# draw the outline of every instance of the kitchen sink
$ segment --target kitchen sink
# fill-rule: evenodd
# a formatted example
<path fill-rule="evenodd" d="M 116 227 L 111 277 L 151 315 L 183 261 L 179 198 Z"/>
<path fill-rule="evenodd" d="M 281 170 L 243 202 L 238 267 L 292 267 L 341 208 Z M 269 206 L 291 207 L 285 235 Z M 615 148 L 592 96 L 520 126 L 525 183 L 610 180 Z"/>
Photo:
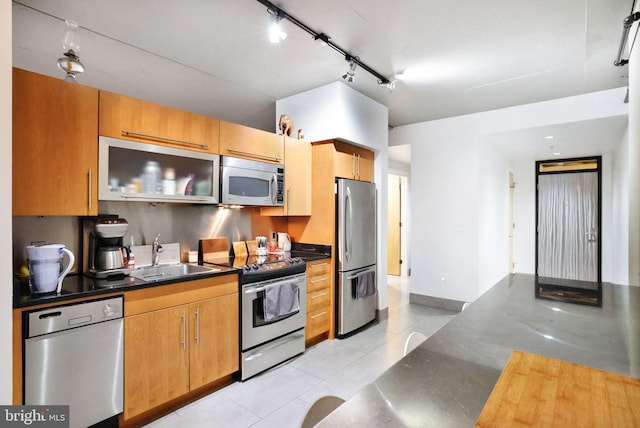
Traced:
<path fill-rule="evenodd" d="M 143 267 L 135 269 L 129 276 L 145 281 L 158 281 L 162 280 L 184 278 L 206 274 L 221 270 L 216 268 L 215 268 L 183 263 L 177 264 L 163 265 Z"/>

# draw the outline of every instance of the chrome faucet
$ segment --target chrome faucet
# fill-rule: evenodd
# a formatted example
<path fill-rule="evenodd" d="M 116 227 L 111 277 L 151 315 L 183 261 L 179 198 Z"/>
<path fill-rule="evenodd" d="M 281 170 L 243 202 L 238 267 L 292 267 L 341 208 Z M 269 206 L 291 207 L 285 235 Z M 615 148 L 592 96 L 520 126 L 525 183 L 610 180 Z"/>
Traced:
<path fill-rule="evenodd" d="M 157 234 L 154 239 L 153 241 L 152 248 L 152 266 L 157 266 L 158 264 L 159 258 L 159 254 L 163 249 L 161 245 L 159 245 L 159 240 L 160 234 Z"/>

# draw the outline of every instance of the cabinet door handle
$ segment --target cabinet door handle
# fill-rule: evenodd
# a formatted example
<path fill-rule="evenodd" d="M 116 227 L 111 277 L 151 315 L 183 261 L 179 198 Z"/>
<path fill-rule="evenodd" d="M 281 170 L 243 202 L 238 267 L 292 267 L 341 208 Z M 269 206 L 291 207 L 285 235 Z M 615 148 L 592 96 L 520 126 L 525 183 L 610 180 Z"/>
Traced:
<path fill-rule="evenodd" d="M 186 351 L 186 314 L 183 310 L 182 315 L 182 339 L 181 343 L 184 351 L 185 349 Z"/>
<path fill-rule="evenodd" d="M 200 321 L 199 308 L 196 308 L 195 314 L 196 322 L 196 327 L 195 340 L 197 345 L 199 344 L 200 328 Z"/>
<path fill-rule="evenodd" d="M 311 299 L 314 299 L 322 297 L 328 295 L 327 291 L 326 293 L 325 291 L 324 293 L 313 296 L 310 296 Z"/>
<path fill-rule="evenodd" d="M 156 202 L 160 202 L 164 201 L 169 202 L 173 201 L 174 202 L 197 201 L 204 202 L 208 200 L 205 198 L 188 195 L 183 198 L 173 197 L 167 197 L 164 195 L 160 195 L 156 194 L 152 195 L 138 194 L 122 194 L 119 198 L 126 199 L 148 199 Z"/>
<path fill-rule="evenodd" d="M 182 145 L 193 146 L 203 148 L 208 148 L 208 145 L 204 144 L 175 139 L 148 134 L 132 131 L 126 130 L 122 130 L 122 134 L 129 136 L 150 139 L 180 144 Z"/>
<path fill-rule="evenodd" d="M 352 176 L 355 176 L 356 173 L 355 172 L 356 169 L 355 164 L 356 160 L 355 159 L 355 153 L 352 153 Z"/>
<path fill-rule="evenodd" d="M 329 312 L 324 311 L 321 313 L 317 314 L 310 317 L 312 319 L 326 315 Z"/>
<path fill-rule="evenodd" d="M 360 154 L 358 154 L 357 157 L 357 175 L 359 179 L 360 177 Z"/>
<path fill-rule="evenodd" d="M 286 194 L 287 200 L 287 211 L 291 210 L 290 209 L 290 190 L 288 187 L 287 192 L 287 196 Z"/>
<path fill-rule="evenodd" d="M 315 268 L 325 266 L 329 264 L 326 262 L 322 263 L 309 265 L 311 268 Z"/>
<path fill-rule="evenodd" d="M 281 158 L 270 156 L 249 152 L 234 149 L 230 148 L 227 148 L 228 151 L 233 153 L 240 154 L 252 157 L 271 161 L 276 162 L 280 162 Z"/>
<path fill-rule="evenodd" d="M 88 173 L 88 207 L 89 213 L 92 209 L 92 168 L 89 168 Z"/>

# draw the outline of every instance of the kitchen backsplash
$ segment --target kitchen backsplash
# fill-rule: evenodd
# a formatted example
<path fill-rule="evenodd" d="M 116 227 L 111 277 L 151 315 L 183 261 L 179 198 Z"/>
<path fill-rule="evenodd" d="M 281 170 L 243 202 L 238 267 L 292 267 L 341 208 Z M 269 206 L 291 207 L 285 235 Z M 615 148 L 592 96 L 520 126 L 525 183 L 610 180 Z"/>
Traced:
<path fill-rule="evenodd" d="M 178 205 L 158 203 L 100 201 L 99 210 L 100 214 L 114 214 L 126 219 L 130 225 L 124 239 L 124 245 L 138 245 L 151 245 L 156 234 L 160 233 L 160 243 L 179 242 L 184 261 L 189 250 L 197 251 L 199 238 L 227 237 L 229 242 L 254 239 L 257 234 L 267 234 L 272 230 L 283 231 L 286 226 L 286 220 L 259 216 L 259 208 L 246 207 L 239 209 L 222 208 L 208 205 Z M 14 266 L 19 267 L 26 258 L 26 246 L 36 241 L 44 241 L 48 243 L 61 243 L 76 254 L 76 266 L 81 266 L 80 254 L 81 224 L 79 217 L 13 217 L 13 254 Z"/>

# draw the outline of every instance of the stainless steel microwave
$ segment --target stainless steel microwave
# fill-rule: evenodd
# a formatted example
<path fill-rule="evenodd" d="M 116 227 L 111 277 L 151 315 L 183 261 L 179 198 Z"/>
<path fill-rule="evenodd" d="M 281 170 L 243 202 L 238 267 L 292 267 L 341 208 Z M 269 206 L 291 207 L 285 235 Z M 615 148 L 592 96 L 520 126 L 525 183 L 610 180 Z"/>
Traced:
<path fill-rule="evenodd" d="M 268 206 L 284 206 L 284 169 L 283 165 L 224 156 L 221 156 L 221 203 L 233 205 Z"/>

